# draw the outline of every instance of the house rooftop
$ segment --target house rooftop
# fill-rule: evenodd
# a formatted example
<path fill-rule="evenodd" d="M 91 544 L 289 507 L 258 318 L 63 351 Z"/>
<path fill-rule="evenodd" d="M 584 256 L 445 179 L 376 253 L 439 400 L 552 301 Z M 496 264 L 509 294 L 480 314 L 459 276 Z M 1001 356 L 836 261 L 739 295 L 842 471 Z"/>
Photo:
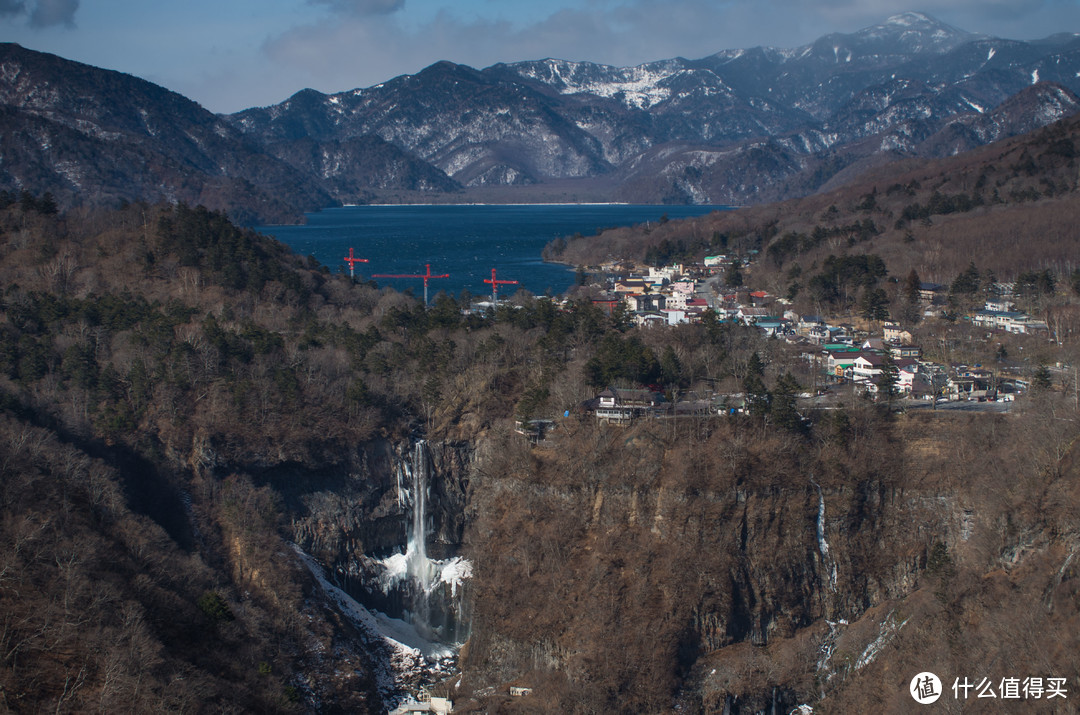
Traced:
<path fill-rule="evenodd" d="M 620 401 L 645 402 L 657 403 L 665 401 L 662 393 L 644 389 L 628 389 L 612 387 L 608 387 L 597 396 L 600 397 L 613 398 Z"/>

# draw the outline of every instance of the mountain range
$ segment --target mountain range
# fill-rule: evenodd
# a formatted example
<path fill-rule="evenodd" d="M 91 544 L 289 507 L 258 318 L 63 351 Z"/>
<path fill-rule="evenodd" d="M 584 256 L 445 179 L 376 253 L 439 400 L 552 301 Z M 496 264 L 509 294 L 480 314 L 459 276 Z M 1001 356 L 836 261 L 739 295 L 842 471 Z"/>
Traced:
<path fill-rule="evenodd" d="M 9 44 L 0 46 L 0 188 L 52 192 L 62 206 L 130 200 L 178 200 L 226 209 L 241 223 L 293 219 L 303 211 L 344 203 L 397 200 L 608 200 L 666 203 L 757 203 L 809 194 L 837 184 L 877 164 L 903 157 L 942 157 L 1043 126 L 1080 110 L 1080 35 L 1069 33 L 1027 43 L 967 33 L 920 13 L 905 13 L 855 33 L 827 35 L 801 48 L 728 50 L 697 60 L 678 58 L 626 68 L 551 59 L 496 65 L 480 70 L 445 61 L 372 87 L 331 94 L 305 89 L 276 105 L 217 116 L 178 94 L 125 74 L 98 69 Z"/>

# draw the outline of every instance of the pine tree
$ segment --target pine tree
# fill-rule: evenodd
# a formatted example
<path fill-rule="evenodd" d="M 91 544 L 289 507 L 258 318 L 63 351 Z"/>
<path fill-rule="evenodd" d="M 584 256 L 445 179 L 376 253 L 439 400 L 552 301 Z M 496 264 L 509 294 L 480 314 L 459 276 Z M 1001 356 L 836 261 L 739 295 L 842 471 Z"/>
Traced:
<path fill-rule="evenodd" d="M 797 395 L 801 388 L 794 376 L 789 372 L 785 372 L 777 381 L 772 392 L 772 399 L 770 411 L 770 416 L 773 423 L 782 428 L 793 432 L 802 433 L 806 431 L 805 423 L 796 408 Z"/>
<path fill-rule="evenodd" d="M 979 272 L 974 263 L 970 262 L 968 267 L 955 278 L 950 287 L 950 292 L 954 294 L 963 294 L 970 295 L 978 292 L 981 282 L 981 277 Z"/>
<path fill-rule="evenodd" d="M 898 369 L 890 354 L 886 353 L 884 357 L 884 362 L 882 367 L 882 371 L 878 379 L 878 389 L 879 399 L 884 399 L 891 410 L 893 402 L 899 393 L 898 388 L 899 377 L 898 373 Z"/>
<path fill-rule="evenodd" d="M 1033 374 L 1031 386 L 1033 390 L 1049 390 L 1052 384 L 1051 379 L 1051 374 L 1049 368 L 1045 365 L 1040 365 Z"/>
<path fill-rule="evenodd" d="M 904 299 L 907 303 L 916 304 L 920 301 L 921 278 L 913 267 L 905 279 L 903 285 L 903 293 Z"/>
<path fill-rule="evenodd" d="M 748 359 L 747 366 L 747 372 L 748 376 L 752 375 L 762 379 L 764 375 L 764 364 L 759 355 L 755 350 Z"/>
<path fill-rule="evenodd" d="M 861 308 L 861 313 L 864 318 L 876 321 L 887 320 L 889 317 L 888 304 L 888 297 L 885 291 L 881 288 L 868 287 L 864 290 Z"/>
<path fill-rule="evenodd" d="M 736 258 L 732 263 L 731 267 L 727 273 L 726 279 L 725 281 L 728 286 L 734 287 L 738 287 L 742 285 L 744 279 L 741 269 L 741 262 Z"/>
<path fill-rule="evenodd" d="M 763 417 L 769 414 L 772 400 L 772 395 L 766 387 L 763 380 L 764 372 L 764 364 L 756 351 L 750 355 L 747 366 L 747 373 L 743 381 L 743 388 L 745 395 L 745 410 L 753 416 Z"/>
<path fill-rule="evenodd" d="M 901 293 L 902 303 L 900 307 L 898 316 L 906 325 L 914 325 L 921 319 L 921 312 L 921 278 L 913 267 L 901 285 Z"/>
<path fill-rule="evenodd" d="M 666 346 L 660 361 L 660 371 L 663 384 L 670 386 L 674 386 L 682 383 L 682 364 L 674 350 L 670 344 Z"/>

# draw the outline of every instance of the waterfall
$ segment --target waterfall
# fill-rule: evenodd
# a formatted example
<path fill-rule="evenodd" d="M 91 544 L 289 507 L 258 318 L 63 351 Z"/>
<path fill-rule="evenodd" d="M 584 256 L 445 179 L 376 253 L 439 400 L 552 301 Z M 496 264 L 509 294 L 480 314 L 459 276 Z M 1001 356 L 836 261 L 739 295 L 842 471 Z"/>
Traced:
<path fill-rule="evenodd" d="M 823 492 L 819 484 L 811 478 L 811 483 L 815 486 L 819 497 L 819 502 L 816 529 L 818 544 L 823 566 L 827 574 L 827 580 L 830 590 L 835 590 L 837 579 L 837 567 L 835 562 L 830 559 L 830 550 L 825 535 L 826 531 L 825 514 L 826 507 Z"/>
<path fill-rule="evenodd" d="M 378 585 L 382 592 L 396 603 L 400 612 L 391 614 L 408 622 L 424 637 L 436 642 L 450 644 L 461 644 L 468 635 L 468 618 L 464 610 L 462 586 L 464 580 L 471 576 L 471 562 L 457 556 L 443 560 L 430 559 L 427 552 L 427 542 L 431 529 L 428 507 L 429 492 L 431 485 L 430 457 L 426 441 L 420 440 L 412 446 L 410 458 L 401 460 L 396 471 L 399 505 L 407 515 L 404 551 L 376 561 L 379 568 Z"/>
<path fill-rule="evenodd" d="M 368 645 L 386 712 L 408 694 L 415 695 L 416 689 L 444 681 L 457 672 L 458 650 L 469 637 L 471 609 L 468 587 L 473 566 L 458 554 L 463 540 L 468 483 L 473 453 L 468 443 L 430 443 L 415 440 L 407 442 L 379 441 L 366 446 L 360 457 L 362 468 L 342 479 L 339 492 L 311 498 L 312 519 L 297 529 L 298 543 L 295 547 L 329 599 L 346 619 L 354 623 Z"/>

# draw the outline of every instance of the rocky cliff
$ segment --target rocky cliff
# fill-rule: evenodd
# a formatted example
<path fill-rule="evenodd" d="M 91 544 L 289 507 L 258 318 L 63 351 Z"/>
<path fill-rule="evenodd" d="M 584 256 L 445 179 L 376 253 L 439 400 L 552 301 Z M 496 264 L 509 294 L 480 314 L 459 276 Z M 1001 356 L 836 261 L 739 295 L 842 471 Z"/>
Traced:
<path fill-rule="evenodd" d="M 836 439 L 810 443 L 738 423 L 650 424 L 627 429 L 574 425 L 533 451 L 512 439 L 488 445 L 474 489 L 470 535 L 476 566 L 474 631 L 464 657 L 464 680 L 482 693 L 505 693 L 508 682 L 534 687 L 533 705 L 548 712 L 789 712 L 800 704 L 822 709 L 905 712 L 912 706 L 907 682 L 924 669 L 952 677 L 1054 675 L 1077 683 L 1078 659 L 1063 656 L 1076 637 L 1061 629 L 1078 615 L 1075 527 L 1067 515 L 1076 476 L 1069 445 L 1076 426 L 1057 426 L 1048 438 L 1059 449 L 1023 442 L 1039 416 L 880 420 L 860 410 L 838 422 Z M 1010 639 L 1017 648 L 1002 660 L 994 638 Z M 1038 593 L 1036 612 L 1024 599 Z"/>

